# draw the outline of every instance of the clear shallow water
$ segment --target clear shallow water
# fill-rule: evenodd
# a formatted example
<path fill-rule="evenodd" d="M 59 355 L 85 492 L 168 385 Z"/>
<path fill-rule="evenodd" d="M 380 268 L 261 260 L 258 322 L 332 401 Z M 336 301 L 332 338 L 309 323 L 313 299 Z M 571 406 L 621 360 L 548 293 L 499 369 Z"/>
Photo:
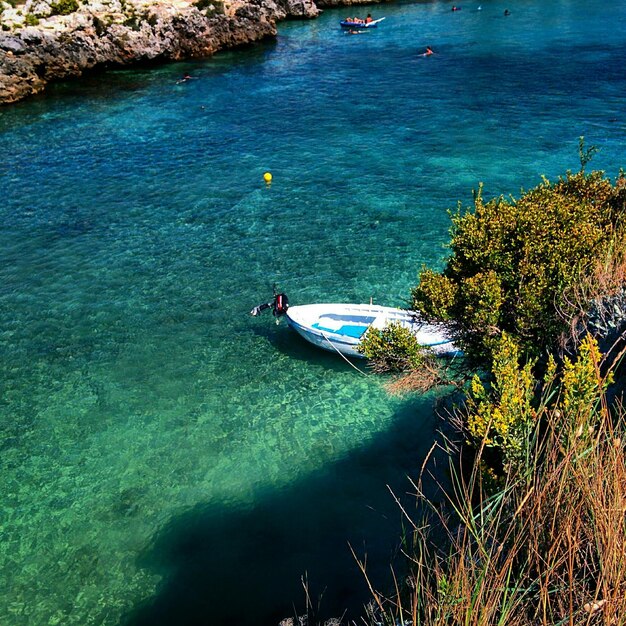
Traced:
<path fill-rule="evenodd" d="M 626 7 L 587 0 L 517 2 L 506 19 L 502 2 L 487 2 L 451 14 L 449 3 L 391 4 L 372 8 L 387 19 L 376 32 L 347 37 L 335 27 L 347 10 L 327 11 L 318 21 L 282 24 L 277 42 L 221 54 L 207 61 L 107 74 L 54 88 L 47 96 L 0 110 L 0 423 L 1 467 L 0 624 L 273 624 L 303 602 L 299 576 L 306 574 L 330 615 L 366 597 L 346 542 L 365 552 L 379 580 L 397 541 L 400 516 L 385 486 L 406 491 L 405 474 L 415 474 L 434 438 L 433 398 L 389 398 L 377 379 L 363 377 L 333 355 L 316 352 L 268 317 L 253 319 L 246 312 L 269 296 L 274 282 L 296 303 L 330 300 L 403 304 L 422 264 L 441 264 L 449 225 L 447 210 L 470 202 L 472 189 L 483 181 L 486 195 L 514 193 L 578 166 L 578 136 L 601 149 L 590 165 L 614 176 L 626 162 L 624 50 Z M 437 51 L 431 59 L 418 56 L 428 44 Z M 174 85 L 184 70 L 197 80 Z M 275 176 L 270 188 L 261 179 L 267 169 Z"/>

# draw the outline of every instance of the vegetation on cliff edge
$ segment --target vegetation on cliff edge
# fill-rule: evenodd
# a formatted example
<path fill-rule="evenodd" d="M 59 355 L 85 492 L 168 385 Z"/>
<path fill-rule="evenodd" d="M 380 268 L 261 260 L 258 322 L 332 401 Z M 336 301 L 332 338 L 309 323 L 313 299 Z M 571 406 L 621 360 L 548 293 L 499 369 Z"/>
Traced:
<path fill-rule="evenodd" d="M 413 304 L 432 319 L 452 325 L 477 369 L 466 388 L 465 402 L 452 413 L 462 439 L 456 446 L 446 441 L 452 486 L 443 490 L 444 502 L 434 503 L 423 494 L 422 481 L 412 482 L 419 504 L 431 513 L 416 521 L 402 508 L 410 532 L 403 542 L 408 574 L 397 580 L 395 594 L 381 594 L 371 586 L 370 623 L 394 625 L 489 625 L 626 624 L 626 454 L 626 410 L 621 402 L 611 402 L 607 394 L 624 353 L 624 311 L 619 311 L 626 289 L 624 218 L 626 214 L 626 181 L 621 171 L 614 185 L 600 172 L 584 173 L 590 153 L 580 140 L 581 171 L 523 193 L 519 200 L 498 198 L 484 203 L 481 190 L 474 197 L 474 211 L 453 214 L 451 255 L 442 273 L 423 268 L 419 284 L 413 291 Z M 588 332 L 593 310 L 616 315 L 608 356 L 603 355 L 597 343 L 608 337 Z M 397 340 L 373 353 L 378 369 L 398 347 Z M 471 471 L 463 470 L 463 454 L 474 456 Z"/>
<path fill-rule="evenodd" d="M 513 458 L 524 462 L 509 463 L 504 476 L 496 477 L 485 471 L 484 455 L 494 436 L 495 418 L 492 414 L 484 428 L 477 428 L 478 453 L 470 476 L 457 470 L 458 451 L 450 449 L 452 488 L 447 490 L 445 505 L 435 505 L 423 495 L 421 480 L 412 484 L 419 501 L 431 511 L 427 519 L 414 520 L 403 508 L 411 532 L 403 547 L 409 570 L 390 597 L 373 590 L 373 623 L 393 625 L 404 624 L 436 626 L 459 624 L 482 626 L 502 625 L 516 626 L 571 624 L 626 625 L 626 516 L 626 413 L 610 411 L 605 391 L 609 381 L 594 339 L 586 338 L 577 358 L 568 361 L 558 384 L 550 381 L 539 395 L 537 405 L 530 412 L 527 433 L 513 448 Z M 524 367 L 507 369 L 507 384 L 523 393 L 533 386 Z M 498 358 L 507 358 L 509 347 L 503 346 Z"/>
<path fill-rule="evenodd" d="M 624 222 L 626 214 L 626 182 L 621 172 L 614 186 L 601 172 L 586 173 L 582 170 L 575 174 L 568 173 L 554 184 L 545 179 L 539 186 L 523 193 L 518 200 L 501 197 L 484 202 L 481 187 L 475 195 L 473 209 L 463 213 L 459 210 L 452 216 L 451 254 L 442 273 L 424 267 L 412 293 L 413 307 L 420 310 L 432 320 L 445 321 L 454 327 L 459 343 L 473 360 L 489 363 L 503 333 L 510 335 L 518 344 L 523 356 L 536 357 L 558 348 L 560 338 L 568 332 L 573 320 L 584 314 L 590 300 L 604 294 L 598 292 L 609 285 L 598 276 L 607 266 L 610 258 L 623 260 Z"/>

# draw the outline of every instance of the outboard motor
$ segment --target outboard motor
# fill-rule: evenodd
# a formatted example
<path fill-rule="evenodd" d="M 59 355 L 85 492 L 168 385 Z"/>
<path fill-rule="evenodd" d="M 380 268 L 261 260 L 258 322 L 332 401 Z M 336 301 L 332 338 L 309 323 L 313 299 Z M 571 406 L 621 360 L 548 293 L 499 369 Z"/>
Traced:
<path fill-rule="evenodd" d="M 274 298 L 271 302 L 264 303 L 256 306 L 250 311 L 251 315 L 256 316 L 268 308 L 272 308 L 273 315 L 278 318 L 286 313 L 289 306 L 287 294 L 280 293 L 275 295 Z"/>
<path fill-rule="evenodd" d="M 275 317 L 279 317 L 285 314 L 289 306 L 288 302 L 288 298 L 285 293 L 280 293 L 275 295 L 273 307 L 273 314 Z"/>

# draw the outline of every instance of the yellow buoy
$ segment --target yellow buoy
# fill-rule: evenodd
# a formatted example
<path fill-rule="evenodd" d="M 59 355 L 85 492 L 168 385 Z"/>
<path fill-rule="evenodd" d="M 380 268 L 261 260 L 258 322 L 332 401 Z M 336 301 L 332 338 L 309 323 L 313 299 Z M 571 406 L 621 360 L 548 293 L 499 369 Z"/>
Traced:
<path fill-rule="evenodd" d="M 265 182 L 269 184 L 272 180 L 272 175 L 270 172 L 266 172 L 263 176 Z"/>

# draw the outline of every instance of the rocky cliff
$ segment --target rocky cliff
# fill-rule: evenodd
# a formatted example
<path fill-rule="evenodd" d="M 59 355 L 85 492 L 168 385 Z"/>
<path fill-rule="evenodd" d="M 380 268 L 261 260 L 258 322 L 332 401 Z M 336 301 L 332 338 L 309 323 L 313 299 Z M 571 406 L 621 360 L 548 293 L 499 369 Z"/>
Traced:
<path fill-rule="evenodd" d="M 177 60 L 210 55 L 221 49 L 246 44 L 276 35 L 276 22 L 284 19 L 316 17 L 321 11 L 313 0 L 164 0 L 72 0 L 26 0 L 25 4 L 15 5 L 0 0 L 0 103 L 11 103 L 42 91 L 50 81 L 76 77 L 91 69 L 122 66 L 140 62 Z M 361 0 L 346 0 L 342 4 L 365 3 Z M 340 0 L 325 0 L 327 5 L 337 4 Z"/>

